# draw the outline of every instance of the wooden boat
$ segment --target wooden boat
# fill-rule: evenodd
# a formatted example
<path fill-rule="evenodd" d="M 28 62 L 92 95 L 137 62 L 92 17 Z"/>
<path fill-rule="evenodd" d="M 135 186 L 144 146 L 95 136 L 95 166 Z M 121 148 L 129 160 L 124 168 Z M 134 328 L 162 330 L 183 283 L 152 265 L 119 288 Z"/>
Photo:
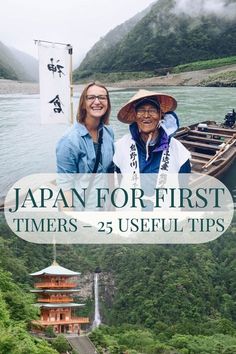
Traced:
<path fill-rule="evenodd" d="M 218 178 L 222 176 L 227 170 L 236 160 L 236 126 L 228 127 L 213 121 L 204 121 L 204 122 L 193 124 L 188 127 L 180 128 L 177 132 L 175 137 L 190 151 L 191 155 L 192 171 L 210 175 Z"/>

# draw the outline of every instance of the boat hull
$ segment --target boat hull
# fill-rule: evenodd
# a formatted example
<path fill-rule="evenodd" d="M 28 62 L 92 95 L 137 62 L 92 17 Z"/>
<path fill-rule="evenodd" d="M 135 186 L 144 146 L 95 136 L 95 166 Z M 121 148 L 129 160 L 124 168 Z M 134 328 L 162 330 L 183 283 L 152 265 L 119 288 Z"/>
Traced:
<path fill-rule="evenodd" d="M 236 162 L 236 127 L 230 128 L 222 126 L 213 121 L 204 121 L 204 122 L 193 124 L 187 127 L 181 128 L 178 130 L 175 137 L 190 151 L 191 156 L 192 172 L 207 174 L 215 177 L 220 178 L 226 173 L 230 166 Z"/>

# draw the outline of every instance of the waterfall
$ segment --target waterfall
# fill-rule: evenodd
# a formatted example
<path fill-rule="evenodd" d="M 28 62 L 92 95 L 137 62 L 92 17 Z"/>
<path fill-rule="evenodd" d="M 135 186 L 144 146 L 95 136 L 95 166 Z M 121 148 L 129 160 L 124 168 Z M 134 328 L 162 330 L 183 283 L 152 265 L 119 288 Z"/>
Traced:
<path fill-rule="evenodd" d="M 99 309 L 99 295 L 98 286 L 99 274 L 97 273 L 95 273 L 94 278 L 94 287 L 95 305 L 95 314 L 93 323 L 92 327 L 93 329 L 97 327 L 101 324 L 101 321 Z"/>

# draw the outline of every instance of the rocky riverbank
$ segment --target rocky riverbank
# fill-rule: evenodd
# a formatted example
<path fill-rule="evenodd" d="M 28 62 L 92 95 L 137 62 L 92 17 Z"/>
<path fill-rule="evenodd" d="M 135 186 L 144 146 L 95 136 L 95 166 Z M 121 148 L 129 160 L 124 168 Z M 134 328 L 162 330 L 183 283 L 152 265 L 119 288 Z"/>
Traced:
<path fill-rule="evenodd" d="M 39 84 L 37 83 L 28 82 L 24 82 L 12 80 L 0 79 L 0 94 L 35 94 L 39 93 Z"/>
<path fill-rule="evenodd" d="M 211 86 L 236 87 L 236 65 L 230 65 L 211 69 L 187 72 L 176 74 L 169 74 L 164 76 L 160 76 L 138 80 L 126 80 L 113 83 L 106 83 L 106 85 L 112 89 L 119 88 L 145 87 L 156 86 Z M 0 79 L 0 94 L 39 94 L 39 84 L 37 83 L 23 82 L 11 80 Z M 84 85 L 74 85 L 74 92 L 80 92 Z"/>
<path fill-rule="evenodd" d="M 117 82 L 113 84 L 109 83 L 108 85 L 111 87 L 121 88 L 138 87 L 163 86 L 203 86 L 236 87 L 236 65 L 231 65 L 210 69 L 202 70 L 186 72 L 181 73 L 177 74 L 168 74 L 164 76 L 160 76 L 138 80 L 128 80 Z"/>
<path fill-rule="evenodd" d="M 39 83 L 33 82 L 25 82 L 12 80 L 0 79 L 0 94 L 39 94 Z M 81 91 L 84 85 L 74 85 L 74 92 L 76 92 Z"/>

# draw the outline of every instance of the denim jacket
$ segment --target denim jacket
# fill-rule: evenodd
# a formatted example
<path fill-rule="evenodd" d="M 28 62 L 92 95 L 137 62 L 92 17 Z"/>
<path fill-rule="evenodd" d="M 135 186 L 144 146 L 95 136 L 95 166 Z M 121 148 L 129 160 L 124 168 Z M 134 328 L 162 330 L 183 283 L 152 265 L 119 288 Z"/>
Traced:
<path fill-rule="evenodd" d="M 56 148 L 57 164 L 57 173 L 92 173 L 95 163 L 96 157 L 93 140 L 84 124 L 76 122 L 73 126 L 59 141 Z M 111 127 L 101 124 L 99 129 L 103 129 L 103 141 L 101 149 L 102 162 L 99 162 L 97 173 L 107 173 L 111 171 L 114 151 L 114 135 Z"/>

